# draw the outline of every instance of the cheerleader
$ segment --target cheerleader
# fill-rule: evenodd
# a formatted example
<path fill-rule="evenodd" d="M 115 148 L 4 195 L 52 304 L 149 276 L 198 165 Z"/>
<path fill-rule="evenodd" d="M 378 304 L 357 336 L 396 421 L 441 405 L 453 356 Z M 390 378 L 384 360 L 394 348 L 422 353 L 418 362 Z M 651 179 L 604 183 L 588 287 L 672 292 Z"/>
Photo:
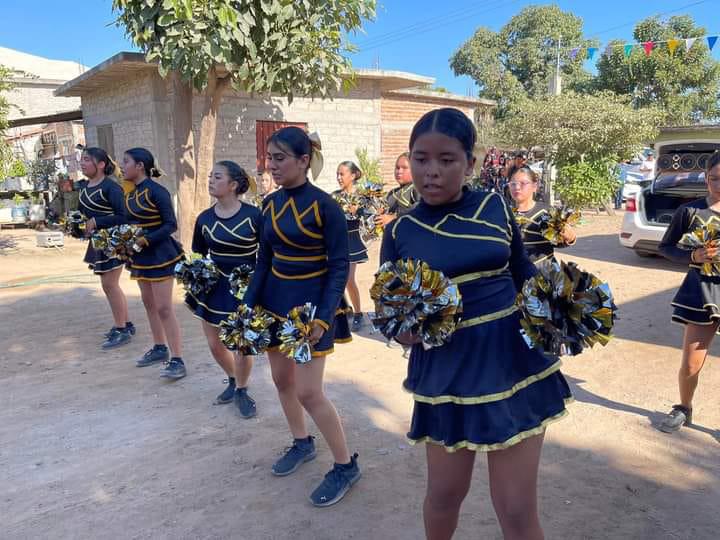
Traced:
<path fill-rule="evenodd" d="M 705 276 L 699 272 L 703 263 L 717 262 L 720 253 L 717 244 L 710 247 L 691 250 L 683 249 L 677 245 L 684 234 L 706 225 L 720 226 L 720 152 L 715 152 L 708 161 L 705 176 L 708 193 L 706 198 L 685 204 L 677 209 L 659 247 L 660 253 L 670 260 L 690 266 L 688 272 L 672 302 L 673 310 L 672 321 L 685 325 L 681 366 L 678 375 L 680 403 L 675 405 L 658 426 L 661 431 L 671 433 L 692 424 L 692 400 L 699 381 L 699 375 L 707 357 L 709 348 L 718 329 L 720 318 L 720 276 Z"/>
<path fill-rule="evenodd" d="M 544 237 L 541 229 L 540 220 L 543 215 L 549 215 L 550 206 L 535 201 L 535 195 L 538 189 L 538 178 L 535 172 L 526 165 L 515 170 L 508 184 L 511 196 L 515 206 L 514 211 L 516 220 L 521 230 L 522 238 L 530 259 L 535 263 L 554 256 L 554 248 L 552 243 Z M 561 235 L 564 244 L 556 246 L 560 248 L 573 245 L 576 241 L 576 233 L 572 227 L 566 226 Z"/>
<path fill-rule="evenodd" d="M 85 225 L 86 236 L 90 236 L 95 229 L 106 229 L 126 222 L 124 196 L 123 188 L 108 177 L 115 173 L 115 165 L 103 149 L 95 147 L 83 148 L 80 165 L 82 172 L 88 180 L 79 193 L 79 211 L 88 218 Z M 95 274 L 100 276 L 102 288 L 110 306 L 114 321 L 114 325 L 106 335 L 101 347 L 106 350 L 127 344 L 135 333 L 135 327 L 128 319 L 128 307 L 126 298 L 119 284 L 123 262 L 115 257 L 107 257 L 101 251 L 95 250 L 89 241 L 84 260 Z"/>
<path fill-rule="evenodd" d="M 138 242 L 143 249 L 132 257 L 129 267 L 132 280 L 137 280 L 155 344 L 136 364 L 140 368 L 160 362 L 167 363 L 161 373 L 161 377 L 173 380 L 186 377 L 186 369 L 182 359 L 181 333 L 173 305 L 174 266 L 184 256 L 180 245 L 171 235 L 178 229 L 169 191 L 153 179 L 163 174 L 156 168 L 153 155 L 145 148 L 133 148 L 124 153 L 122 169 L 124 179 L 134 183 L 134 190 L 127 194 L 125 200 L 128 222 L 141 226 L 145 233 Z"/>
<path fill-rule="evenodd" d="M 359 289 L 357 284 L 356 273 L 357 265 L 368 261 L 367 249 L 360 235 L 360 221 L 357 215 L 358 209 L 357 205 L 351 205 L 348 209 L 350 213 L 345 215 L 347 221 L 350 269 L 346 287 L 354 313 L 351 331 L 357 332 L 362 328 L 363 320 Z M 337 180 L 341 189 L 336 191 L 332 195 L 339 202 L 344 198 L 356 193 L 356 183 L 362 176 L 362 172 L 353 161 L 344 161 L 337 167 Z"/>
<path fill-rule="evenodd" d="M 228 376 L 228 387 L 215 399 L 215 404 L 224 404 L 234 402 L 244 419 L 256 416 L 256 403 L 247 393 L 247 385 L 253 363 L 253 357 L 231 353 L 219 339 L 218 328 L 221 322 L 237 309 L 239 301 L 230 291 L 228 276 L 234 268 L 243 265 L 255 266 L 261 214 L 257 207 L 241 202 L 238 198 L 249 190 L 250 182 L 247 173 L 234 161 L 219 161 L 209 175 L 209 194 L 218 202 L 198 216 L 195 224 L 192 242 L 192 251 L 210 257 L 218 268 L 220 275 L 218 281 L 210 292 L 198 297 L 187 291 L 185 302 L 195 316 L 202 320 L 202 327 L 212 355 Z"/>
<path fill-rule="evenodd" d="M 278 351 L 279 341 L 275 337 L 268 352 L 274 383 L 294 440 L 292 446 L 272 467 L 272 474 L 285 477 L 316 456 L 314 438 L 308 434 L 303 410 L 309 413 L 329 446 L 335 461 L 334 466 L 310 497 L 313 505 L 322 507 L 337 503 L 361 477 L 356 455 L 350 455 L 340 419 L 335 408 L 323 392 L 323 378 L 326 356 L 333 352 L 333 343 L 351 340 L 346 316 L 337 314 L 349 272 L 348 234 L 345 217 L 332 197 L 307 180 L 308 169 L 316 179 L 323 164 L 318 141 L 312 142 L 306 132 L 297 127 L 286 127 L 274 133 L 268 140 L 267 163 L 275 181 L 281 188 L 263 201 L 263 223 L 256 271 L 243 300 L 249 307 L 261 306 L 274 314 L 280 322 L 293 307 L 310 303 L 317 308 L 311 339 L 313 344 L 312 361 L 301 365 Z"/>
<path fill-rule="evenodd" d="M 384 227 L 389 223 L 398 217 L 410 212 L 415 206 L 419 199 L 417 192 L 414 186 L 410 168 L 409 153 L 406 152 L 398 156 L 396 160 L 394 172 L 395 179 L 399 185 L 388 193 L 387 198 L 388 209 L 386 213 L 379 215 L 376 219 L 376 224 L 380 225 Z"/>
<path fill-rule="evenodd" d="M 415 335 L 398 335 L 399 342 L 413 345 L 404 388 L 414 396 L 414 410 L 408 438 L 414 443 L 426 443 L 428 482 L 424 505 L 425 528 L 428 539 L 449 539 L 456 529 L 461 503 L 469 491 L 476 452 L 487 452 L 491 498 L 505 538 L 542 539 L 537 509 L 536 490 L 539 461 L 546 425 L 564 416 L 571 394 L 560 369 L 560 360 L 528 348 L 522 336 L 514 298 L 525 280 L 536 274 L 535 266 L 528 260 L 518 228 L 501 195 L 464 188 L 465 177 L 473 174 L 476 133 L 471 121 L 460 110 L 445 108 L 426 113 L 413 128 L 410 139 L 412 176 L 422 200 L 414 210 L 393 222 L 384 233 L 381 262 L 410 258 L 422 260 L 458 283 L 463 301 L 463 319 L 448 345 L 425 350 Z"/>

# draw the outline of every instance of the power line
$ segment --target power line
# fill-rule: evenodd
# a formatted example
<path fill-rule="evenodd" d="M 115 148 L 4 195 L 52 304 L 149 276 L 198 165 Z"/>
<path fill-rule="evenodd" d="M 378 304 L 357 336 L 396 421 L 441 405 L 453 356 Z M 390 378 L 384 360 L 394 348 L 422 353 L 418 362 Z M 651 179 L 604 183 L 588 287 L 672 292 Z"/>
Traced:
<path fill-rule="evenodd" d="M 368 40 L 364 44 L 360 43 L 358 47 L 360 51 L 367 51 L 406 39 L 422 31 L 433 31 L 464 20 L 474 12 L 481 11 L 491 11 L 512 4 L 519 2 L 519 0 L 512 0 L 508 2 L 503 1 L 487 4 L 456 12 L 450 15 L 419 22 L 406 28 L 399 32 L 395 32 L 384 37 L 378 37 Z"/>

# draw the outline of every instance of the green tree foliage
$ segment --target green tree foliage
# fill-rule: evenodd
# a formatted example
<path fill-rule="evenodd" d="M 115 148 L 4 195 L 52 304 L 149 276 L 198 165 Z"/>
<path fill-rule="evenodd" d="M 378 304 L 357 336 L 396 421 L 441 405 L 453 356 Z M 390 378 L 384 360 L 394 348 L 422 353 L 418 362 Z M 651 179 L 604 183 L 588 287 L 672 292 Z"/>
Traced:
<path fill-rule="evenodd" d="M 703 40 L 699 39 L 690 50 L 686 49 L 683 41 L 671 55 L 665 43 L 658 44 L 650 55 L 646 55 L 642 47 L 635 47 L 629 57 L 624 56 L 623 42 L 614 41 L 611 55 L 602 55 L 597 64 L 598 73 L 591 86 L 600 90 L 610 90 L 618 94 L 631 96 L 633 105 L 637 108 L 655 105 L 666 111 L 668 124 L 680 125 L 718 118 L 720 114 L 718 103 L 720 91 L 720 63 L 713 59 Z M 656 17 L 645 19 L 635 27 L 633 38 L 637 43 L 699 37 L 707 34 L 706 29 L 696 25 L 691 16 L 681 15 L 663 21 Z"/>
<path fill-rule="evenodd" d="M 145 52 L 147 61 L 157 63 L 160 75 L 171 79 L 176 175 L 178 183 L 179 222 L 182 241 L 189 242 L 195 216 L 209 204 L 207 192 L 207 175 L 213 163 L 218 110 L 226 89 L 231 85 L 241 91 L 266 95 L 272 92 L 285 96 L 291 101 L 295 95 L 329 98 L 343 86 L 346 90 L 351 84 L 350 63 L 345 54 L 353 50 L 345 37 L 361 28 L 363 20 L 374 17 L 376 0 L 113 0 L 113 9 L 118 15 L 117 24 L 124 27 L 131 40 Z M 203 92 L 204 100 L 200 126 L 199 141 L 195 144 L 193 132 L 192 88 Z"/>
<path fill-rule="evenodd" d="M 496 126 L 496 136 L 510 146 L 531 148 L 537 146 L 544 148 L 549 160 L 559 167 L 557 189 L 566 202 L 580 206 L 605 204 L 616 188 L 617 180 L 614 165 L 620 160 L 630 158 L 643 147 L 644 141 L 652 140 L 656 136 L 658 126 L 663 122 L 664 114 L 655 108 L 634 109 L 628 97 L 619 96 L 611 92 L 602 92 L 595 95 L 584 95 L 572 93 L 526 101 L 521 110 L 517 110 Z"/>
<path fill-rule="evenodd" d="M 5 138 L 5 131 L 8 126 L 8 116 L 11 106 L 6 94 L 14 87 L 11 79 L 12 75 L 11 70 L 4 66 L 0 65 L 0 181 L 10 175 L 10 170 L 14 162 L 14 157 L 11 149 Z"/>
<path fill-rule="evenodd" d="M 374 159 L 370 158 L 367 148 L 356 148 L 355 153 L 358 160 L 358 165 L 363 173 L 361 181 L 363 185 L 373 184 L 382 185 L 383 183 L 381 176 L 380 165 L 380 160 L 377 158 Z"/>
<path fill-rule="evenodd" d="M 8 175 L 12 177 L 23 177 L 27 175 L 27 169 L 24 162 L 16 158 L 10 167 Z"/>
<path fill-rule="evenodd" d="M 595 41 L 584 39 L 582 19 L 553 5 L 543 6 L 527 6 L 497 32 L 483 26 L 450 58 L 450 65 L 456 75 L 467 75 L 473 78 L 479 87 L 479 97 L 498 100 L 497 116 L 502 118 L 517 104 L 528 98 L 534 99 L 547 95 L 550 80 L 555 71 L 558 38 L 562 43 L 586 47 L 596 46 Z M 583 69 L 583 58 L 579 55 L 572 59 L 567 49 L 561 49 L 561 68 L 565 87 L 569 89 L 578 88 L 586 84 L 591 75 Z"/>

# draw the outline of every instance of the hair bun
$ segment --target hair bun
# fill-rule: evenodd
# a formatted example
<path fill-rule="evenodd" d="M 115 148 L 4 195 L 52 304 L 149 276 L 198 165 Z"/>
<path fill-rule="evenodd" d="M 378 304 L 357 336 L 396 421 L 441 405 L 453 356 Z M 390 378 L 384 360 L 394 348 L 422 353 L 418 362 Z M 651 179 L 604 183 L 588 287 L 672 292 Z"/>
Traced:
<path fill-rule="evenodd" d="M 158 168 L 154 167 L 152 167 L 150 171 L 150 176 L 154 178 L 158 178 L 162 176 L 164 172 Z"/>

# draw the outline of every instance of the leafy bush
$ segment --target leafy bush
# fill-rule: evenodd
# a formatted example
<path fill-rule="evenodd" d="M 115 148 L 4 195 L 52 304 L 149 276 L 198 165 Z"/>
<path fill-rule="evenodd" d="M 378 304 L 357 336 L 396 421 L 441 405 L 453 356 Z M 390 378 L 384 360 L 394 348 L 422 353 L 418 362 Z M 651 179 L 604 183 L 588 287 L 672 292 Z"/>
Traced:
<path fill-rule="evenodd" d="M 611 201 L 620 185 L 617 168 L 611 159 L 593 161 L 582 161 L 577 163 L 564 165 L 558 169 L 558 175 L 555 186 L 561 198 L 565 204 L 574 208 L 598 207 L 607 205 Z"/>
<path fill-rule="evenodd" d="M 9 176 L 14 177 L 23 177 L 27 175 L 27 169 L 22 161 L 18 159 L 11 165 L 9 172 Z"/>
<path fill-rule="evenodd" d="M 355 152 L 358 161 L 358 165 L 363 173 L 362 179 L 360 181 L 361 185 L 371 184 L 383 184 L 380 171 L 380 159 L 370 159 L 367 148 L 357 148 Z"/>

